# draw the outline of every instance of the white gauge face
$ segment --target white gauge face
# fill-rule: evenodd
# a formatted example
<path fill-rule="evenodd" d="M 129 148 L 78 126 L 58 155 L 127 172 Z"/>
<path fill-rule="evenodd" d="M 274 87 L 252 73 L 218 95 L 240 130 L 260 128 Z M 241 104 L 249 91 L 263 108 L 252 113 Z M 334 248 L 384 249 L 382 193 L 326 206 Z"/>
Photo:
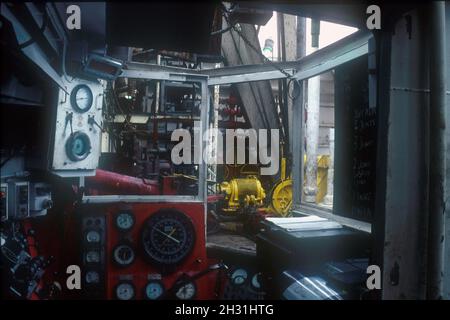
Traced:
<path fill-rule="evenodd" d="M 121 266 L 127 266 L 131 264 L 134 260 L 135 259 L 135 255 L 134 251 L 129 245 L 125 244 L 121 244 L 116 247 L 113 252 L 114 261 Z"/>
<path fill-rule="evenodd" d="M 77 85 L 73 90 L 71 94 L 71 103 L 74 108 L 78 111 L 81 112 L 85 112 L 89 110 L 91 108 L 93 100 L 93 95 L 91 89 L 86 85 Z"/>
<path fill-rule="evenodd" d="M 239 269 L 237 269 L 232 273 L 231 278 L 233 284 L 237 285 L 241 285 L 247 280 L 248 276 L 248 274 L 246 270 L 241 268 Z"/>
<path fill-rule="evenodd" d="M 145 293 L 147 298 L 151 300 L 156 300 L 160 298 L 163 294 L 164 292 L 164 288 L 162 284 L 162 283 L 156 281 L 152 281 L 148 283 L 145 289 Z"/>
<path fill-rule="evenodd" d="M 86 283 L 90 284 L 95 283 L 99 283 L 100 279 L 100 278 L 99 274 L 95 271 L 90 271 L 88 272 L 87 272 L 85 277 Z"/>
<path fill-rule="evenodd" d="M 193 299 L 196 293 L 196 288 L 194 283 L 190 282 L 181 287 L 176 293 L 176 297 L 181 300 L 188 300 Z"/>
<path fill-rule="evenodd" d="M 86 254 L 86 262 L 89 263 L 96 263 L 100 262 L 100 255 L 98 251 L 88 251 Z"/>
<path fill-rule="evenodd" d="M 126 212 L 122 212 L 118 214 L 116 218 L 116 226 L 121 230 L 128 230 L 132 228 L 134 224 L 134 218 L 131 213 Z"/>
<path fill-rule="evenodd" d="M 120 283 L 116 288 L 116 297 L 120 300 L 130 300 L 134 298 L 135 292 L 134 286 L 130 283 Z"/>
<path fill-rule="evenodd" d="M 261 288 L 260 279 L 260 275 L 261 277 L 260 273 L 255 274 L 252 278 L 251 283 L 254 288 L 259 289 Z"/>
<path fill-rule="evenodd" d="M 98 242 L 100 241 L 100 235 L 98 231 L 92 230 L 88 232 L 86 236 L 86 240 L 91 243 Z"/>

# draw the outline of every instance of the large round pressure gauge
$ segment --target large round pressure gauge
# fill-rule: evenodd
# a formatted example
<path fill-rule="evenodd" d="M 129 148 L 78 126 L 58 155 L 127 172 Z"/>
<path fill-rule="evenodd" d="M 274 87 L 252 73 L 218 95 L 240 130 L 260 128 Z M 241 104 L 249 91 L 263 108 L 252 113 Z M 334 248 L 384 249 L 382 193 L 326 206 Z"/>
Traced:
<path fill-rule="evenodd" d="M 72 108 L 73 108 L 77 111 L 83 113 L 88 111 L 91 107 L 93 103 L 93 94 L 89 86 L 82 84 L 81 84 L 74 87 L 70 95 L 70 100 Z"/>
<path fill-rule="evenodd" d="M 113 250 L 113 257 L 114 261 L 118 266 L 122 267 L 126 267 L 132 264 L 135 258 L 135 253 L 133 249 L 130 245 L 124 243 L 116 246 Z"/>
<path fill-rule="evenodd" d="M 165 291 L 163 284 L 161 281 L 153 280 L 148 282 L 145 288 L 145 297 L 150 300 L 156 300 L 161 298 Z"/>
<path fill-rule="evenodd" d="M 115 221 L 116 227 L 121 231 L 128 231 L 134 226 L 135 220 L 135 219 L 131 211 L 120 211 L 116 216 Z"/>
<path fill-rule="evenodd" d="M 89 154 L 91 150 L 91 143 L 89 137 L 83 132 L 78 131 L 71 134 L 66 143 L 66 153 L 69 158 L 73 161 L 80 161 L 85 159 Z"/>
<path fill-rule="evenodd" d="M 141 235 L 142 244 L 147 258 L 153 263 L 163 266 L 173 266 L 182 262 L 192 251 L 195 241 L 195 230 L 192 222 L 189 217 L 182 213 L 173 209 L 163 209 L 153 215 L 145 221 Z"/>
<path fill-rule="evenodd" d="M 135 288 L 133 284 L 129 282 L 121 282 L 116 286 L 115 290 L 116 298 L 120 300 L 130 300 L 134 298 L 135 296 Z"/>

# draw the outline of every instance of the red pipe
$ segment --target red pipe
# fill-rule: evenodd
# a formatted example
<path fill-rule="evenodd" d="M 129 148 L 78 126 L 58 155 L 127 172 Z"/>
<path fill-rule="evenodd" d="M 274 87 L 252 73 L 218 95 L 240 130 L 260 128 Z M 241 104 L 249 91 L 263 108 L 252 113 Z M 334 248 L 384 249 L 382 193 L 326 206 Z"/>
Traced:
<path fill-rule="evenodd" d="M 101 190 L 106 188 L 109 192 L 113 192 L 116 194 L 123 194 L 146 195 L 160 195 L 160 189 L 158 181 L 140 178 L 133 177 L 99 169 L 96 170 L 96 175 L 91 177 L 87 177 L 87 187 L 95 187 Z"/>

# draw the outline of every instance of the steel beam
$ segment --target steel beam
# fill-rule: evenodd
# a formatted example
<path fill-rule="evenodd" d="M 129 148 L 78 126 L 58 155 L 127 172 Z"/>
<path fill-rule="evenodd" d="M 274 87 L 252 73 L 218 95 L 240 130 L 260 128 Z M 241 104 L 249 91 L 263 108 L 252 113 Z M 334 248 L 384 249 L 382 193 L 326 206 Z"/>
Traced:
<path fill-rule="evenodd" d="M 26 56 L 38 67 L 54 81 L 61 89 L 65 91 L 65 86 L 61 76 L 57 73 L 55 69 L 49 64 L 48 59 L 42 50 L 37 43 L 32 43 L 22 49 L 23 54 Z M 8 6 L 3 3 L 1 5 L 1 13 L 6 19 L 10 21 L 13 27 L 17 40 L 19 44 L 24 43 L 30 39 L 31 39 L 31 36 L 11 11 Z"/>
<path fill-rule="evenodd" d="M 257 65 L 246 65 L 231 67 L 212 69 L 214 70 L 202 70 L 200 72 L 209 76 L 209 83 L 220 84 L 245 82 L 250 81 L 273 80 L 287 77 L 280 69 L 290 74 L 295 78 L 299 80 L 303 80 L 320 74 L 330 70 L 340 65 L 353 60 L 368 53 L 368 41 L 373 35 L 369 32 L 362 30 L 346 37 L 337 42 L 319 50 L 301 59 L 294 61 L 268 63 Z"/>
<path fill-rule="evenodd" d="M 171 67 L 152 64 L 144 63 L 131 62 L 127 62 L 125 66 L 126 67 L 119 76 L 125 78 L 146 79 L 163 80 L 180 81 L 185 82 L 187 77 L 202 75 L 198 70 L 185 68 Z"/>
<path fill-rule="evenodd" d="M 369 48 L 368 43 L 372 35 L 369 31 L 361 30 L 346 37 L 301 59 L 294 61 L 264 63 L 262 64 L 249 64 L 222 68 L 197 70 L 184 68 L 170 67 L 147 63 L 128 62 L 120 77 L 129 78 L 164 80 L 171 80 L 170 76 L 183 74 L 190 75 L 198 74 L 208 76 L 208 86 L 237 83 L 281 79 L 287 77 L 286 73 L 299 80 L 307 79 L 315 76 L 335 68 L 340 65 L 353 60 L 369 53 Z M 285 73 L 281 72 L 282 69 Z"/>
<path fill-rule="evenodd" d="M 184 68 L 161 66 L 153 64 L 130 62 L 126 63 L 126 68 L 120 76 L 132 78 L 150 78 L 158 80 L 166 80 L 173 74 L 200 74 L 209 76 L 208 86 L 238 83 L 280 79 L 288 77 L 281 70 L 299 80 L 303 80 L 320 74 L 335 68 L 340 65 L 353 60 L 368 53 L 368 41 L 372 36 L 371 32 L 361 30 L 342 39 L 303 58 L 295 61 L 263 63 L 264 64 L 250 64 L 219 68 L 196 70 Z"/>

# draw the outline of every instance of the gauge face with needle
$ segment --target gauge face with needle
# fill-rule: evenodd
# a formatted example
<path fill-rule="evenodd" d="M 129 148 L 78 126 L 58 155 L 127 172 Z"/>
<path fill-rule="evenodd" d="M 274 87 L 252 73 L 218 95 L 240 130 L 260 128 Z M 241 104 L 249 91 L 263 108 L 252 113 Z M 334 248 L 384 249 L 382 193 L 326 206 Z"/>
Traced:
<path fill-rule="evenodd" d="M 129 231 L 133 226 L 135 222 L 135 219 L 131 211 L 122 211 L 117 214 L 115 221 L 116 223 L 116 227 L 121 231 Z"/>
<path fill-rule="evenodd" d="M 135 288 L 133 284 L 129 282 L 121 282 L 116 286 L 115 290 L 116 298 L 120 300 L 130 300 L 134 298 L 135 294 Z"/>
<path fill-rule="evenodd" d="M 69 158 L 73 161 L 80 161 L 85 159 L 89 154 L 91 150 L 91 143 L 88 135 L 80 131 L 76 131 L 67 139 L 66 144 L 66 153 Z"/>
<path fill-rule="evenodd" d="M 160 281 L 154 280 L 150 280 L 147 284 L 145 288 L 145 297 L 150 300 L 155 300 L 160 299 L 163 295 L 165 291 L 163 283 Z"/>
<path fill-rule="evenodd" d="M 231 276 L 232 283 L 235 285 L 241 285 L 245 283 L 248 277 L 248 273 L 245 269 L 241 268 L 234 270 Z"/>
<path fill-rule="evenodd" d="M 91 90 L 88 85 L 82 84 L 81 84 L 74 87 L 70 95 L 70 99 L 72 107 L 77 111 L 82 113 L 86 112 L 91 108 L 93 101 L 93 94 Z"/>
<path fill-rule="evenodd" d="M 125 243 L 120 243 L 120 244 L 116 246 L 113 250 L 113 259 L 116 264 L 121 267 L 126 267 L 132 264 L 135 258 L 135 254 L 133 249 L 129 244 Z"/>
<path fill-rule="evenodd" d="M 192 250 L 195 242 L 195 231 L 192 222 L 188 216 L 178 211 L 171 209 L 165 209 L 159 211 L 146 220 L 143 227 L 141 235 L 142 242 L 145 254 L 150 261 L 159 265 L 167 266 L 176 265 L 182 262 L 189 254 Z"/>

